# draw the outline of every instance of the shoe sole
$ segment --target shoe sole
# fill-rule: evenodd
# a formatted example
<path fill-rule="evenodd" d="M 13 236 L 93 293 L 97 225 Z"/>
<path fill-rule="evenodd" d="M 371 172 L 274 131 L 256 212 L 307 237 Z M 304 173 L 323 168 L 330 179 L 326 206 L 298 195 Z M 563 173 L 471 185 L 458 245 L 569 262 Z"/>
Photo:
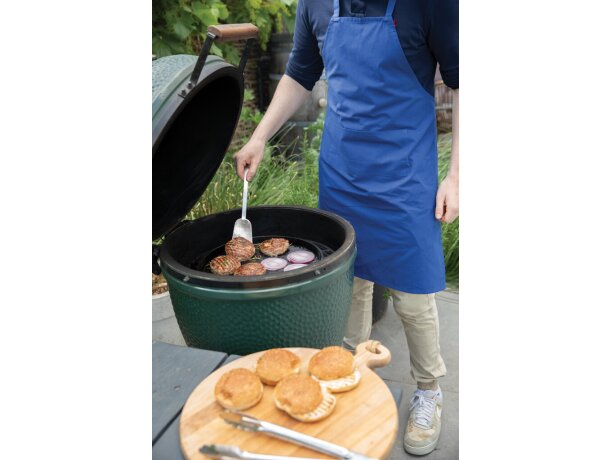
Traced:
<path fill-rule="evenodd" d="M 428 454 L 433 451 L 438 443 L 438 437 L 433 443 L 427 446 L 420 447 L 410 446 L 408 444 L 404 443 L 403 445 L 406 452 L 413 455 L 416 455 L 420 456 Z"/>

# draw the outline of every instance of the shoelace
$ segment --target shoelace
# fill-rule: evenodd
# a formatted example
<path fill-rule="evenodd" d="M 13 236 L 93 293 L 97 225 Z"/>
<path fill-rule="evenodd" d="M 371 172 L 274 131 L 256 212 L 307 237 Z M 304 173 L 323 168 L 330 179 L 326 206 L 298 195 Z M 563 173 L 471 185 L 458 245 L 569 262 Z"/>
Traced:
<path fill-rule="evenodd" d="M 426 429 L 431 428 L 434 411 L 437 402 L 433 399 L 425 397 L 422 395 L 415 394 L 410 401 L 410 410 L 414 412 L 414 423 L 419 426 Z"/>

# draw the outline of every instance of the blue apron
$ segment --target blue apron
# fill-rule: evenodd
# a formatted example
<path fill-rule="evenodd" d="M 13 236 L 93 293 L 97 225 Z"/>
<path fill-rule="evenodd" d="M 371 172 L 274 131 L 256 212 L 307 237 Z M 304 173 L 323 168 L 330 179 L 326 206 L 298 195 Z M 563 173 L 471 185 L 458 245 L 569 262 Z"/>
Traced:
<path fill-rule="evenodd" d="M 355 276 L 408 293 L 432 293 L 445 289 L 445 272 L 440 223 L 434 217 L 436 193 L 438 185 L 435 106 L 433 97 L 422 87 L 410 66 L 401 47 L 392 16 L 396 0 L 389 0 L 385 17 L 339 17 L 339 0 L 334 0 L 334 12 L 329 24 L 321 53 L 328 81 L 328 104 L 319 162 L 319 207 L 333 212 L 347 219 L 355 227 L 358 252 L 355 264 Z"/>

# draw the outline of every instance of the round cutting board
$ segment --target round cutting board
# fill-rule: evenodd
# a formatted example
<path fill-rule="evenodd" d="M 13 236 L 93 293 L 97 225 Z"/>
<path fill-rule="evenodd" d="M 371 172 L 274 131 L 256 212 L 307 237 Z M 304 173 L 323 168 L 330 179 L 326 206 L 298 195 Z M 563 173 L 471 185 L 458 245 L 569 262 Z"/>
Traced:
<path fill-rule="evenodd" d="M 390 351 L 374 340 L 359 344 L 356 351 L 355 362 L 361 373 L 361 380 L 358 386 L 351 391 L 335 394 L 337 401 L 335 409 L 329 417 L 317 422 L 307 423 L 297 421 L 275 407 L 272 396 L 274 387 L 264 385 L 264 396 L 258 404 L 244 412 L 260 419 L 337 444 L 369 457 L 384 459 L 388 457 L 395 440 L 398 424 L 396 404 L 386 384 L 370 369 L 383 366 L 390 362 Z M 222 420 L 218 415 L 225 410 L 214 400 L 214 387 L 221 376 L 230 369 L 245 368 L 255 371 L 257 361 L 263 352 L 258 352 L 233 361 L 212 373 L 196 387 L 184 406 L 180 421 L 180 442 L 185 459 L 192 460 L 209 458 L 198 451 L 205 444 L 217 444 L 234 445 L 243 450 L 254 453 L 315 458 L 333 458 L 321 453 L 260 433 L 247 432 L 234 428 Z M 308 348 L 287 348 L 301 358 L 301 372 L 306 372 L 309 359 L 319 350 Z"/>

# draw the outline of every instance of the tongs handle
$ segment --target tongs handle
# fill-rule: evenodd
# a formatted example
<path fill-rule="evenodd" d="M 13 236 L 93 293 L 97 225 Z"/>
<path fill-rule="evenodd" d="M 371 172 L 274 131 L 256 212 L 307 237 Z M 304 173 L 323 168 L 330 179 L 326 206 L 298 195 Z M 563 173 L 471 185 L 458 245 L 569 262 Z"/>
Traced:
<path fill-rule="evenodd" d="M 202 454 L 217 460 L 237 459 L 248 460 L 324 460 L 322 459 L 286 456 L 254 453 L 242 450 L 239 447 L 230 445 L 204 445 L 199 449 Z"/>
<path fill-rule="evenodd" d="M 247 178 L 248 176 L 249 168 L 245 168 L 244 175 L 243 197 L 242 198 L 242 214 L 241 218 L 246 219 L 247 202 L 248 192 L 248 182 Z"/>
<path fill-rule="evenodd" d="M 264 421 L 260 421 L 261 431 L 274 437 L 288 441 L 317 451 L 335 457 L 343 459 L 349 459 L 354 457 L 353 453 L 346 448 L 302 433 L 294 431 L 272 423 Z"/>
<path fill-rule="evenodd" d="M 259 454 L 248 452 L 243 452 L 244 455 L 241 458 L 248 460 L 323 460 L 321 459 L 296 457 L 288 456 L 284 456 L 264 454 Z"/>

